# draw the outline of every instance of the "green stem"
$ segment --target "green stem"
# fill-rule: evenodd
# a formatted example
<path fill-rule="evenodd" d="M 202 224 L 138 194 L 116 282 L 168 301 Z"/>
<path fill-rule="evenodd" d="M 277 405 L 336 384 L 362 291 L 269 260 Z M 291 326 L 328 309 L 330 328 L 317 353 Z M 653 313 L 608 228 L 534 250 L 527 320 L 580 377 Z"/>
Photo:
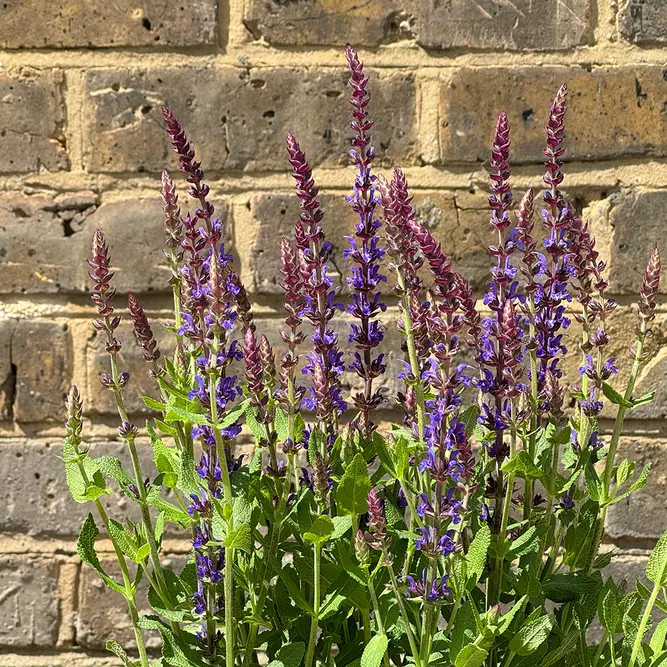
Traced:
<path fill-rule="evenodd" d="M 603 473 L 600 479 L 601 484 L 600 511 L 592 545 L 585 568 L 586 573 L 590 571 L 603 537 L 607 508 L 607 504 L 611 500 L 610 495 L 613 468 L 627 409 L 624 405 L 619 405 Z M 642 320 L 638 334 L 634 360 L 624 397 L 626 401 L 631 401 L 635 386 L 643 360 L 643 350 L 646 333 L 646 321 Z"/>
<path fill-rule="evenodd" d="M 314 576 L 313 599 L 313 615 L 311 621 L 309 640 L 304 663 L 306 667 L 311 667 L 314 663 L 314 658 L 317 639 L 317 634 L 319 618 L 320 602 L 320 572 L 321 546 L 318 544 L 314 544 Z"/>
<path fill-rule="evenodd" d="M 385 561 L 389 562 L 388 569 L 393 591 L 405 626 L 408 639 L 416 667 L 421 667 L 421 662 L 414 634 L 405 603 L 405 601 L 399 590 L 399 586 L 393 568 L 385 549 L 384 557 Z"/>
<path fill-rule="evenodd" d="M 537 361 L 536 350 L 531 349 L 529 353 L 531 378 L 531 399 L 530 433 L 528 437 L 528 451 L 531 461 L 534 461 L 535 453 L 538 400 L 537 367 Z M 524 494 L 524 505 L 523 516 L 524 520 L 529 520 L 531 516 L 534 491 L 534 479 L 529 479 L 525 481 Z M 528 299 L 529 305 L 529 336 L 532 341 L 535 337 L 535 308 L 532 295 L 532 292 Z"/>
<path fill-rule="evenodd" d="M 633 667 L 637 659 L 638 654 L 641 648 L 642 642 L 651 613 L 654 605 L 660 592 L 661 586 L 657 581 L 654 586 L 643 615 L 636 635 L 628 667 Z"/>

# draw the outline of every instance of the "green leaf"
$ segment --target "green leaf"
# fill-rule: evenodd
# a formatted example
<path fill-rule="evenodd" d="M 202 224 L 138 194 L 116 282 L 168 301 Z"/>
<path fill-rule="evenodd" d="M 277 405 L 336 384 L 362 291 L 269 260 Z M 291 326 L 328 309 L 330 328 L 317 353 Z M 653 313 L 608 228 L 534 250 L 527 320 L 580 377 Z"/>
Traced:
<path fill-rule="evenodd" d="M 617 600 L 616 592 L 612 586 L 606 586 L 601 595 L 598 602 L 598 614 L 602 625 L 612 636 L 615 632 L 620 618 L 620 612 Z"/>
<path fill-rule="evenodd" d="M 576 572 L 572 573 L 557 574 L 553 576 L 546 582 L 542 586 L 542 591 L 547 599 L 557 603 L 563 603 L 579 599 L 583 595 L 594 592 L 599 585 L 599 580 L 595 577 Z"/>
<path fill-rule="evenodd" d="M 283 442 L 287 440 L 289 436 L 289 429 L 288 416 L 280 407 L 276 407 L 274 417 L 274 424 L 279 442 Z"/>
<path fill-rule="evenodd" d="M 152 398 L 148 396 L 142 396 L 141 398 L 146 406 L 150 409 L 157 412 L 164 412 L 167 406 L 163 403 Z"/>
<path fill-rule="evenodd" d="M 339 513 L 351 515 L 358 515 L 366 513 L 368 510 L 367 496 L 371 488 L 371 481 L 368 473 L 366 461 L 362 455 L 358 453 L 346 469 L 344 474 L 339 483 L 335 493 L 336 502 Z"/>
<path fill-rule="evenodd" d="M 540 535 L 536 526 L 531 526 L 528 530 L 517 538 L 511 545 L 506 556 L 510 561 L 537 550 L 539 549 L 540 539 Z"/>
<path fill-rule="evenodd" d="M 71 495 L 76 502 L 83 503 L 96 499 L 103 495 L 111 493 L 111 489 L 107 488 L 104 477 L 97 463 L 85 452 L 80 452 L 76 443 L 68 437 L 65 441 L 63 449 L 63 458 L 65 462 L 66 479 Z"/>
<path fill-rule="evenodd" d="M 103 569 L 99 561 L 95 548 L 95 544 L 99 535 L 99 531 L 95 523 L 93 516 L 90 512 L 84 521 L 77 540 L 77 552 L 81 560 L 92 567 L 98 574 L 107 586 L 119 592 L 125 596 L 126 592 L 124 588 L 115 582 Z"/>
<path fill-rule="evenodd" d="M 486 562 L 487 555 L 491 542 L 491 533 L 488 524 L 484 523 L 479 529 L 472 542 L 466 555 L 466 560 L 468 565 L 467 576 L 468 574 L 467 590 L 471 590 L 478 582 L 483 572 Z"/>
<path fill-rule="evenodd" d="M 667 585 L 667 531 L 659 539 L 650 555 L 646 569 L 647 578 L 652 582 L 663 586 Z"/>
<path fill-rule="evenodd" d="M 649 474 L 652 468 L 652 463 L 648 463 L 642 470 L 638 478 L 630 486 L 627 490 L 613 498 L 608 504 L 609 505 L 614 504 L 626 498 L 636 491 L 644 487 L 647 482 Z"/>
<path fill-rule="evenodd" d="M 535 464 L 531 459 L 527 451 L 521 449 L 516 455 L 503 464 L 501 469 L 508 474 L 513 473 L 517 476 L 526 479 L 539 479 L 543 476 L 543 472 Z"/>
<path fill-rule="evenodd" d="M 488 651 L 481 648 L 473 643 L 464 647 L 458 654 L 455 663 L 455 667 L 481 667 L 484 663 L 488 655 Z"/>
<path fill-rule="evenodd" d="M 469 599 L 460 609 L 456 617 L 453 629 L 451 635 L 451 640 L 449 653 L 450 661 L 455 662 L 458 655 L 465 645 L 472 644 L 477 634 L 477 628 L 475 620 L 475 616 L 472 610 L 472 603 Z"/>
<path fill-rule="evenodd" d="M 229 549 L 238 549 L 247 553 L 251 553 L 252 549 L 252 544 L 250 528 L 249 524 L 245 523 L 237 527 L 232 532 L 228 534 L 225 540 L 225 547 Z"/>
<path fill-rule="evenodd" d="M 305 653 L 306 647 L 304 642 L 295 642 L 283 646 L 276 652 L 275 657 L 268 665 L 268 667 L 299 667 Z"/>
<path fill-rule="evenodd" d="M 150 554 L 150 544 L 144 544 L 136 551 L 135 560 L 138 563 L 140 563 L 146 559 Z"/>
<path fill-rule="evenodd" d="M 247 401 L 243 401 L 234 407 L 224 415 L 224 417 L 220 420 L 218 424 L 218 428 L 223 429 L 229 427 L 240 419 L 246 409 Z"/>
<path fill-rule="evenodd" d="M 395 441 L 394 454 L 394 458 L 396 470 L 396 477 L 400 480 L 404 480 L 409 467 L 409 446 L 408 441 L 404 436 L 399 436 Z"/>
<path fill-rule="evenodd" d="M 652 391 L 647 393 L 636 399 L 632 399 L 632 407 L 634 408 L 643 405 L 651 403 L 654 399 L 656 393 Z"/>
<path fill-rule="evenodd" d="M 546 641 L 550 634 L 556 618 L 550 614 L 531 620 L 533 621 L 523 626 L 519 630 L 512 638 L 509 645 L 509 649 L 518 655 L 523 656 L 529 655 L 533 653 Z"/>
<path fill-rule="evenodd" d="M 460 413 L 458 420 L 459 422 L 463 422 L 465 426 L 466 439 L 470 439 L 474 432 L 475 427 L 477 424 L 477 419 L 479 415 L 479 408 L 477 404 L 472 404 Z"/>
<path fill-rule="evenodd" d="M 108 640 L 105 645 L 106 649 L 118 657 L 121 661 L 125 667 L 135 667 L 138 663 L 134 661 L 130 660 L 127 654 L 123 648 L 114 640 Z"/>
<path fill-rule="evenodd" d="M 578 643 L 581 635 L 580 630 L 575 628 L 568 634 L 560 645 L 547 654 L 540 664 L 540 667 L 550 667 L 553 665 L 561 665 L 565 663 L 561 662 L 572 652 Z"/>
<path fill-rule="evenodd" d="M 254 436 L 257 442 L 259 442 L 266 439 L 266 434 L 264 425 L 259 422 L 257 418 L 257 409 L 250 404 L 248 404 L 245 412 L 246 424 Z"/>
<path fill-rule="evenodd" d="M 170 629 L 157 616 L 140 616 L 138 624 L 139 627 L 146 630 L 157 630 L 160 634 L 162 638 L 162 656 L 166 662 L 174 667 L 207 667 L 205 663 L 199 659 L 190 647 L 181 644 Z"/>
<path fill-rule="evenodd" d="M 630 463 L 626 457 L 619 465 L 616 472 L 616 476 L 617 484 L 620 486 L 624 484 L 632 473 Z"/>
<path fill-rule="evenodd" d="M 591 461 L 589 459 L 584 469 L 584 477 L 587 491 L 591 499 L 598 502 L 600 499 L 601 486 L 599 478 Z"/>
<path fill-rule="evenodd" d="M 627 400 L 612 387 L 608 383 L 604 382 L 602 388 L 605 396 L 609 401 L 617 405 L 629 408 L 633 408 L 633 403 Z"/>
<path fill-rule="evenodd" d="M 376 634 L 366 646 L 361 658 L 360 667 L 379 667 L 388 647 L 388 637 L 384 634 Z"/>
<path fill-rule="evenodd" d="M 303 538 L 307 543 L 315 545 L 321 545 L 327 541 L 333 535 L 335 527 L 331 519 L 326 514 L 318 517 L 307 531 L 303 534 Z"/>
<path fill-rule="evenodd" d="M 109 533 L 114 542 L 120 547 L 121 551 L 133 561 L 138 562 L 136 558 L 137 554 L 137 538 L 121 524 L 112 519 L 109 522 Z"/>
<path fill-rule="evenodd" d="M 333 516 L 334 531 L 331 537 L 332 541 L 343 537 L 352 526 L 352 516 Z"/>
<path fill-rule="evenodd" d="M 655 655 L 659 654 L 663 650 L 667 636 L 667 618 L 660 621 L 654 632 L 650 642 L 650 647 Z"/>
<path fill-rule="evenodd" d="M 178 472 L 178 488 L 187 495 L 200 493 L 201 480 L 195 470 L 195 461 L 187 450 L 183 449 L 180 453 L 180 464 Z"/>
<path fill-rule="evenodd" d="M 98 466 L 103 475 L 112 479 L 122 486 L 126 486 L 134 481 L 130 476 L 123 468 L 121 461 L 117 458 L 112 456 L 104 456 L 94 459 L 94 463 Z"/>

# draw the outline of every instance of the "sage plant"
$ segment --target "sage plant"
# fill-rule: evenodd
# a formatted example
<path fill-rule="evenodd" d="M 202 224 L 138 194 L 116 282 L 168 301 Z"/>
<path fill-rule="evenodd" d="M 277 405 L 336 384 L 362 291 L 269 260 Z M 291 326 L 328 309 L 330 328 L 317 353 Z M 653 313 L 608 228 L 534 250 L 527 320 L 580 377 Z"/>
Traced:
<path fill-rule="evenodd" d="M 123 397 L 131 378 L 121 366 L 118 309 L 109 244 L 100 231 L 94 234 L 89 262 L 96 330 L 104 341 L 109 365 L 99 381 L 113 394 L 119 417 L 118 435 L 128 450 L 131 469 L 114 456 L 97 457 L 84 446 L 82 399 L 75 386 L 68 396 L 64 456 L 68 483 L 75 501 L 93 505 L 78 539 L 79 556 L 125 599 L 135 638 L 131 651 L 110 638 L 107 646 L 126 666 L 225 667 L 394 667 L 648 666 L 667 664 L 667 620 L 648 633 L 667 584 L 667 535 L 660 539 L 647 564 L 652 591 L 640 583 L 629 594 L 604 573 L 615 552 L 600 550 L 607 510 L 645 485 L 650 470 L 616 458 L 627 414 L 654 397 L 634 395 L 655 314 L 661 269 L 658 249 L 651 251 L 637 304 L 637 331 L 627 386 L 617 387 L 619 360 L 608 355 L 615 305 L 592 231 L 563 191 L 568 87 L 559 88 L 547 118 L 543 194 L 528 190 L 516 202 L 511 181 L 511 130 L 507 114 L 499 113 L 490 153 L 489 283 L 479 299 L 436 236 L 419 221 L 404 171 L 378 174 L 374 164 L 371 82 L 355 50 L 348 48 L 352 193 L 345 198 L 357 219 L 347 238 L 347 289 L 341 294 L 333 281 L 327 220 L 306 151 L 293 133 L 286 136 L 286 164 L 294 178 L 299 210 L 292 232 L 280 240 L 280 282 L 284 295 L 284 318 L 278 341 L 263 334 L 226 243 L 227 221 L 216 216 L 202 167 L 177 117 L 165 106 L 163 121 L 188 186 L 190 212 L 168 172 L 161 176 L 165 242 L 175 316 L 160 337 L 173 337 L 173 344 L 158 346 L 157 330 L 134 293 L 128 295 L 128 313 L 156 394 L 143 399 L 153 415 L 143 426 L 133 422 Z M 395 397 L 379 388 L 380 377 L 388 375 L 386 327 L 397 327 L 402 340 Z M 167 568 L 162 540 L 168 526 L 191 545 L 184 568 Z M 108 517 L 103 497 L 120 492 L 139 507 L 139 523 Z M 95 551 L 101 523 L 119 562 L 120 581 L 105 571 Z M 139 456 L 139 436 L 150 442 L 154 463 L 148 471 Z M 605 406 L 617 412 L 612 433 L 605 433 L 598 417 Z M 162 653 L 153 661 L 144 636 L 159 633 Z M 566 377 L 564 356 L 581 355 L 578 375 Z M 387 423 L 382 410 L 399 404 L 401 423 Z M 588 629 L 596 622 L 604 631 L 600 642 L 590 642 Z M 348 373 L 359 377 L 360 389 L 347 395 Z M 241 457 L 236 445 L 250 442 L 253 454 Z M 148 581 L 147 599 L 138 592 L 141 579 Z"/>

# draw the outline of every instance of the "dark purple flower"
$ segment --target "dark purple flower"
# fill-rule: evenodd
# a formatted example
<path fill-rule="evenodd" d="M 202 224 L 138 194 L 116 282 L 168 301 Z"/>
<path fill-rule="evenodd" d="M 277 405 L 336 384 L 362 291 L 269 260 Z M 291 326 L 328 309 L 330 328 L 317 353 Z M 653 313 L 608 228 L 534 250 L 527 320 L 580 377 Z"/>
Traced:
<path fill-rule="evenodd" d="M 447 584 L 450 575 L 445 575 L 438 580 L 436 577 L 429 588 L 427 581 L 427 570 L 424 568 L 421 579 L 416 580 L 410 574 L 405 577 L 408 587 L 408 591 L 405 595 L 408 597 L 423 599 L 425 597 L 428 602 L 439 602 L 451 596 L 452 590 Z"/>

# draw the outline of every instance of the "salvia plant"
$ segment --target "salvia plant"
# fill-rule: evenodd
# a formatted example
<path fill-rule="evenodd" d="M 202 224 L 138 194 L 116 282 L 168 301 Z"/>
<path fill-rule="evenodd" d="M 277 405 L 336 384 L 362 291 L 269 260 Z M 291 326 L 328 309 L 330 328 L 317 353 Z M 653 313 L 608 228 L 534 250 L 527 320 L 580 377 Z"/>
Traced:
<path fill-rule="evenodd" d="M 419 222 L 403 171 L 384 177 L 375 170 L 367 77 L 356 53 L 348 47 L 353 188 L 346 200 L 358 220 L 346 240 L 347 288 L 335 289 L 326 221 L 307 156 L 295 136 L 287 134 L 286 147 L 300 208 L 291 237 L 279 239 L 284 313 L 279 353 L 256 325 L 249 300 L 227 246 L 224 220 L 216 216 L 200 163 L 173 111 L 163 107 L 163 117 L 195 210 L 184 214 L 171 176 L 162 174 L 165 241 L 174 311 L 168 355 L 161 353 L 151 325 L 136 295 L 128 294 L 129 316 L 159 398 L 143 398 L 156 416 L 140 428 L 130 420 L 123 397 L 131 376 L 122 368 L 109 245 L 100 231 L 95 232 L 89 264 L 97 334 L 104 339 L 110 367 L 99 378 L 114 397 L 131 468 L 112 456 L 92 457 L 82 439 L 82 401 L 76 387 L 69 392 L 64 459 L 73 499 L 93 505 L 78 538 L 78 554 L 126 603 L 137 646 L 132 658 L 112 639 L 106 646 L 127 666 L 323 667 L 437 666 L 473 667 L 667 665 L 667 620 L 651 631 L 653 613 L 667 608 L 667 536 L 662 537 L 648 561 L 646 575 L 652 586 L 625 591 L 603 573 L 615 553 L 600 551 L 607 509 L 645 485 L 649 471 L 615 459 L 626 415 L 653 396 L 635 397 L 635 384 L 644 362 L 659 288 L 660 260 L 657 249 L 651 252 L 638 299 L 636 338 L 626 387 L 617 387 L 618 362 L 607 352 L 615 307 L 592 232 L 562 192 L 567 87 L 559 88 L 546 121 L 545 171 L 540 213 L 531 189 L 515 205 L 510 180 L 510 131 L 506 114 L 499 115 L 490 154 L 490 278 L 480 303 L 431 232 Z M 382 390 L 387 284 L 402 339 L 398 397 Z M 166 567 L 161 548 L 167 530 L 192 542 L 187 564 L 176 570 Z M 132 520 L 108 517 L 104 501 L 112 486 L 139 507 Z M 108 535 L 119 564 L 111 576 L 94 549 L 101 529 Z M 616 414 L 612 435 L 602 438 L 597 420 L 604 405 Z M 151 442 L 155 470 L 148 471 L 137 449 L 140 432 Z M 566 382 L 562 367 L 566 354 L 581 356 L 579 375 Z M 145 634 L 160 634 L 161 657 L 148 655 Z M 401 423 L 383 423 L 381 410 L 399 405 Z M 246 459 L 234 452 L 252 434 L 254 453 Z M 347 372 L 359 377 L 351 396 Z M 138 593 L 141 580 L 147 581 L 147 599 Z"/>

